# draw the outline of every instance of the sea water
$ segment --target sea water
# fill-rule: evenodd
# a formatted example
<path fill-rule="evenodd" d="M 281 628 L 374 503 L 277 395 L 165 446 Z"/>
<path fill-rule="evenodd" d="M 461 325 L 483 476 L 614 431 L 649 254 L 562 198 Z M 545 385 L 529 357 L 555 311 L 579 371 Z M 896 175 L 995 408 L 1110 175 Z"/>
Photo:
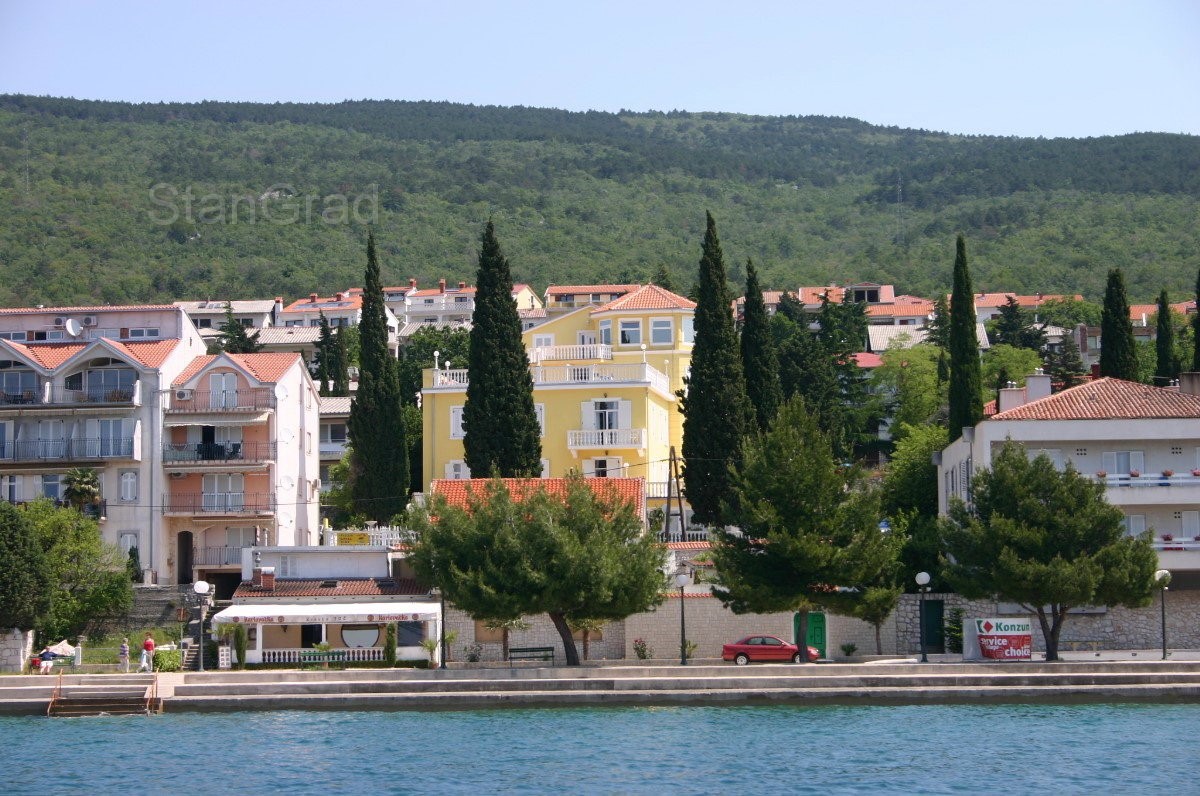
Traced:
<path fill-rule="evenodd" d="M 7 793 L 183 794 L 312 793 L 684 793 L 1024 793 L 1053 794 L 1118 791 L 1125 794 L 1200 793 L 1200 704 L 1128 704 L 1010 705 L 653 707 L 403 712 L 257 712 L 65 719 L 0 717 L 0 770 Z"/>

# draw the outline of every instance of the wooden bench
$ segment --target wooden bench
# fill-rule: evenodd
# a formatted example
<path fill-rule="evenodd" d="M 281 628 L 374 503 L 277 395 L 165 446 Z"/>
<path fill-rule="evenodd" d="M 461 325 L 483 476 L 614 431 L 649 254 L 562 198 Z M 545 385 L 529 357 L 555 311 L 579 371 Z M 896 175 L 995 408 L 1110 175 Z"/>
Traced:
<path fill-rule="evenodd" d="M 508 662 L 527 660 L 540 660 L 553 662 L 555 659 L 555 649 L 552 647 L 510 647 L 508 653 Z"/>

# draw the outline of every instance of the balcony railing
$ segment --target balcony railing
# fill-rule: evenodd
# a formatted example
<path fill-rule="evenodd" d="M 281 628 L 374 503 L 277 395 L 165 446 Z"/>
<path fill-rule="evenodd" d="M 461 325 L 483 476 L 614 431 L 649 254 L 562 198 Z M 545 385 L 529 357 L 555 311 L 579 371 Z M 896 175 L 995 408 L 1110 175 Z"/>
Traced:
<path fill-rule="evenodd" d="M 240 566 L 242 561 L 242 553 L 243 547 L 231 546 L 223 546 L 219 547 L 199 547 L 193 548 L 193 566 Z"/>
<path fill-rule="evenodd" d="M 557 360 L 612 360 L 612 346 L 605 344 L 578 344 L 570 345 L 540 346 L 529 349 L 528 354 L 530 362 L 537 362 Z"/>
<path fill-rule="evenodd" d="M 231 461 L 248 462 L 260 462 L 271 461 L 275 459 L 276 444 L 272 442 L 245 442 L 241 443 L 194 443 L 168 444 L 163 447 L 163 463 L 206 463 Z"/>
<path fill-rule="evenodd" d="M 1094 478 L 1109 487 L 1156 487 L 1189 486 L 1200 485 L 1200 476 L 1188 473 L 1166 475 L 1162 473 L 1151 473 L 1134 475 L 1130 474 L 1108 474 L 1104 475 L 1096 474 Z"/>
<path fill-rule="evenodd" d="M 547 385 L 606 383 L 614 382 L 627 382 L 648 383 L 665 393 L 670 393 L 670 383 L 666 375 L 645 363 L 623 364 L 532 366 L 531 373 L 534 384 Z M 469 383 L 468 371 L 464 368 L 437 371 L 433 377 L 433 386 L 467 387 Z"/>
<path fill-rule="evenodd" d="M 274 390 L 270 388 L 249 388 L 245 389 L 222 391 L 211 391 L 180 389 L 172 390 L 169 394 L 168 412 L 209 412 L 265 410 L 273 408 L 276 402 Z"/>
<path fill-rule="evenodd" d="M 61 406 L 86 406 L 90 405 L 109 406 L 135 406 L 141 404 L 140 382 L 136 382 L 131 387 L 123 388 L 88 387 L 77 389 L 46 385 L 36 391 L 25 391 L 18 393 L 0 392 L 0 406 L 15 406 L 19 407 L 40 406 L 50 407 Z"/>
<path fill-rule="evenodd" d="M 17 462 L 99 460 L 110 459 L 133 459 L 134 442 L 132 438 L 72 438 L 70 439 L 44 439 L 11 441 L 0 443 L 0 460 Z"/>
<path fill-rule="evenodd" d="M 325 546 L 356 546 L 360 545 L 383 546 L 410 545 L 416 542 L 416 534 L 411 530 L 403 527 L 377 526 L 373 528 L 331 530 L 323 531 Z"/>
<path fill-rule="evenodd" d="M 588 430 L 568 430 L 568 447 L 572 449 L 595 448 L 610 448 L 645 449 L 648 435 L 646 428 L 631 428 L 627 429 Z"/>
<path fill-rule="evenodd" d="M 274 497 L 268 493 L 222 492 L 206 492 L 202 493 L 171 493 L 163 496 L 164 513 L 215 514 L 266 513 L 274 511 Z"/>
<path fill-rule="evenodd" d="M 279 664 L 299 664 L 303 662 L 302 655 L 312 655 L 314 651 L 310 648 L 297 648 L 289 649 L 262 649 L 262 663 Z M 360 648 L 350 648 L 333 650 L 341 661 L 354 662 L 375 662 L 383 660 L 383 647 L 364 647 Z"/>

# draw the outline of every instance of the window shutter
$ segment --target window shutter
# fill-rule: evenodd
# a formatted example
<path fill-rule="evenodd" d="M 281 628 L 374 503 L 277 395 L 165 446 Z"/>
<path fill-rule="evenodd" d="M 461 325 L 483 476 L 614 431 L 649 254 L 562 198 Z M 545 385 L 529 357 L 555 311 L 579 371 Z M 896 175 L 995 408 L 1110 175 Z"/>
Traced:
<path fill-rule="evenodd" d="M 594 430 L 596 427 L 596 415 L 593 401 L 585 401 L 581 403 L 581 419 L 582 423 L 581 428 L 585 430 Z"/>
<path fill-rule="evenodd" d="M 1200 511 L 1182 511 L 1182 533 L 1187 536 L 1196 537 L 1200 536 Z"/>
<path fill-rule="evenodd" d="M 594 460 L 590 459 L 585 459 L 583 462 L 583 475 L 586 477 L 593 477 L 595 472 Z"/>
<path fill-rule="evenodd" d="M 1142 451 L 1129 451 L 1130 471 L 1136 470 L 1145 473 L 1144 460 L 1144 455 Z"/>
<path fill-rule="evenodd" d="M 1107 472 L 1115 475 L 1117 472 L 1117 459 L 1116 452 L 1109 452 L 1107 451 L 1102 453 L 1102 469 Z"/>
<path fill-rule="evenodd" d="M 632 406 L 631 401 L 625 400 L 621 400 L 618 404 L 618 428 L 623 429 L 628 429 L 632 428 Z"/>
<path fill-rule="evenodd" d="M 1139 515 L 1129 515 L 1127 518 L 1127 526 L 1131 535 L 1139 535 L 1145 532 L 1146 528 L 1145 515 L 1137 514 Z"/>
<path fill-rule="evenodd" d="M 462 420 L 463 420 L 463 406 L 452 406 L 450 409 L 450 437 L 456 439 L 465 437 Z"/>

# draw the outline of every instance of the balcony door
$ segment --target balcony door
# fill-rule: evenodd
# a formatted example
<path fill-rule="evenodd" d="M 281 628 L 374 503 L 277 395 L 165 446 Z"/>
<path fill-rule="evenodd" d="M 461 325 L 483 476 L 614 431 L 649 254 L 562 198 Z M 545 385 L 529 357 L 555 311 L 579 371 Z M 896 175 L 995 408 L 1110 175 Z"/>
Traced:
<path fill-rule="evenodd" d="M 204 511 L 240 511 L 244 506 L 244 476 L 240 474 L 230 474 L 217 473 L 204 475 L 202 483 L 203 487 L 202 506 Z"/>
<path fill-rule="evenodd" d="M 215 373 L 210 375 L 211 406 L 215 408 L 234 408 L 238 407 L 237 392 L 237 375 L 233 373 Z"/>
<path fill-rule="evenodd" d="M 42 459 L 60 459 L 64 457 L 65 451 L 65 439 L 64 422 L 60 420 L 43 420 L 38 422 L 38 456 Z"/>

